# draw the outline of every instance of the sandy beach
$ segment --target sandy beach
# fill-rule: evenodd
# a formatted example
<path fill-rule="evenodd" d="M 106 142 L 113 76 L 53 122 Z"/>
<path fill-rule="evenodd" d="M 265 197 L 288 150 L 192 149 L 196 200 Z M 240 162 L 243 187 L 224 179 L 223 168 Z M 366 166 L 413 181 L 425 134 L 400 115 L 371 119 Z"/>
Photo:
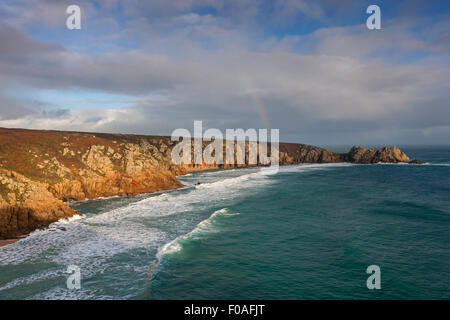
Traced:
<path fill-rule="evenodd" d="M 8 245 L 13 243 L 19 240 L 20 239 L 8 239 L 6 240 L 0 240 L 0 247 Z"/>

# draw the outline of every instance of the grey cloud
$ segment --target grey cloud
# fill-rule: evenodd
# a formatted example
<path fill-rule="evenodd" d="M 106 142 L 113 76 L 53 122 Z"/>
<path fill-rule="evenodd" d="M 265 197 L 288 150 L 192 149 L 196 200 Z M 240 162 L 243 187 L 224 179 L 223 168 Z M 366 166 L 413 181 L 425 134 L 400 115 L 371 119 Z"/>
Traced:
<path fill-rule="evenodd" d="M 38 113 L 34 116 L 36 116 L 39 118 L 63 118 L 69 116 L 70 112 L 70 109 L 53 109 L 48 110 L 44 109 L 41 113 Z"/>
<path fill-rule="evenodd" d="M 445 81 L 449 75 L 447 70 L 429 66 L 394 65 L 377 62 L 371 63 L 355 58 L 322 55 L 310 56 L 279 52 L 255 53 L 243 52 L 232 55 L 205 55 L 196 60 L 177 61 L 167 57 L 134 52 L 107 54 L 96 58 L 55 49 L 51 47 L 34 57 L 36 64 L 29 64 L 26 71 L 19 66 L 10 65 L 2 74 L 25 85 L 65 89 L 74 87 L 137 95 L 139 98 L 134 108 L 116 110 L 74 111 L 57 116 L 51 113 L 47 116 L 22 118 L 15 121 L 1 121 L 0 125 L 40 127 L 45 126 L 62 129 L 76 127 L 102 131 L 117 129 L 124 131 L 140 129 L 152 134 L 154 130 L 168 135 L 175 126 L 190 127 L 193 120 L 204 120 L 210 127 L 264 127 L 263 113 L 267 114 L 272 126 L 293 134 L 320 133 L 324 129 L 340 133 L 397 128 L 425 128 L 450 125 L 447 103 L 450 86 Z M 160 103 L 146 102 L 145 95 L 159 94 L 165 98 Z M 427 113 L 422 109 L 425 104 L 429 107 Z"/>
<path fill-rule="evenodd" d="M 46 43 L 36 40 L 12 27 L 2 24 L 0 24 L 0 61 L 6 63 L 12 60 L 19 62 L 24 62 L 25 59 L 32 59 L 33 56 L 37 56 L 48 53 L 52 53 L 65 50 L 58 44 L 54 43 Z"/>
<path fill-rule="evenodd" d="M 0 83 L 7 87 L 17 84 L 25 87 L 64 90 L 74 88 L 132 95 L 136 97 L 133 107 L 112 109 L 68 110 L 62 105 L 38 111 L 31 106 L 12 100 L 2 93 L 0 97 L 0 126 L 132 133 L 169 134 L 177 127 L 191 128 L 194 120 L 202 120 L 207 127 L 230 128 L 266 127 L 267 118 L 272 128 L 280 128 L 282 137 L 287 140 L 314 143 L 389 143 L 393 142 L 444 141 L 449 138 L 450 112 L 448 107 L 450 70 L 444 64 L 420 63 L 410 64 L 398 63 L 413 50 L 433 50 L 429 43 L 415 37 L 407 31 L 408 24 L 386 24 L 392 32 L 368 34 L 363 26 L 323 29 L 307 36 L 295 36 L 262 44 L 256 43 L 252 29 L 238 24 L 257 15 L 254 11 L 264 9 L 244 1 L 234 7 L 207 1 L 174 2 L 170 8 L 161 1 L 140 2 L 141 9 L 137 12 L 132 5 L 124 12 L 131 17 L 127 29 L 110 35 L 114 41 L 128 38 L 144 44 L 145 50 L 112 51 L 108 53 L 92 55 L 71 51 L 60 46 L 36 40 L 27 35 L 26 31 L 0 25 Z M 230 13 L 230 19 L 188 13 L 189 9 L 198 4 L 209 5 L 221 10 L 243 10 Z M 141 17 L 156 7 L 165 17 L 154 26 Z M 299 6 L 295 12 L 320 17 L 323 13 L 319 7 Z M 439 40 L 435 47 L 445 45 L 445 25 L 435 26 L 433 32 Z M 290 1 L 283 1 L 278 12 L 283 18 L 283 9 L 293 5 Z M 111 1 L 106 4 L 111 11 L 119 2 Z M 203 47 L 204 41 L 215 49 Z M 98 14 L 92 8 L 91 15 Z M 394 49 L 396 56 L 389 55 Z"/>

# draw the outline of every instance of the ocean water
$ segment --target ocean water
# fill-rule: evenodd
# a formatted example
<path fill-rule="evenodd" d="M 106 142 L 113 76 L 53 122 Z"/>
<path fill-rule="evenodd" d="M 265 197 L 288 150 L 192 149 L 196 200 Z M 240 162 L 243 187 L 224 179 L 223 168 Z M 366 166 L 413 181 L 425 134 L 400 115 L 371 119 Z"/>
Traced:
<path fill-rule="evenodd" d="M 83 217 L 53 224 L 49 229 L 37 231 L 14 244 L 0 248 L 0 299 L 450 299 L 450 147 L 417 147 L 404 149 L 411 157 L 427 161 L 427 165 L 383 164 L 365 165 L 341 164 L 319 164 L 282 167 L 277 175 L 266 175 L 256 168 L 199 172 L 180 177 L 186 187 L 178 190 L 134 197 L 120 197 L 73 203 L 74 208 L 84 213 Z M 366 267 L 377 264 L 381 270 L 381 290 L 367 290 Z M 81 272 L 81 290 L 71 290 L 66 287 L 68 265 L 77 265 Z"/>

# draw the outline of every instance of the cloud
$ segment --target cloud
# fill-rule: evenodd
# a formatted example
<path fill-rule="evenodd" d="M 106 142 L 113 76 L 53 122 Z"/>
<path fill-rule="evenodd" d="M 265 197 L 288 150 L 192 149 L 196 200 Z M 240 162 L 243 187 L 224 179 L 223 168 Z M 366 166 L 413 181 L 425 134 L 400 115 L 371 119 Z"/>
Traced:
<path fill-rule="evenodd" d="M 0 121 L 1 126 L 23 126 L 27 127 L 109 131 L 113 129 L 121 131 L 142 130 L 141 133 L 159 133 L 169 134 L 175 126 L 190 127 L 193 120 L 204 120 L 212 127 L 260 127 L 264 125 L 261 112 L 266 113 L 273 122 L 272 127 L 278 127 L 290 132 L 318 131 L 328 127 L 329 123 L 348 131 L 352 122 L 376 128 L 381 124 L 386 127 L 408 128 L 412 122 L 416 128 L 425 128 L 435 125 L 450 125 L 450 114 L 442 114 L 448 100 L 449 87 L 445 80 L 449 74 L 435 67 L 365 63 L 358 59 L 321 55 L 304 55 L 277 52 L 263 53 L 243 53 L 230 56 L 205 56 L 199 61 L 180 62 L 169 58 L 130 52 L 91 58 L 86 56 L 69 54 L 64 57 L 65 69 L 58 77 L 57 69 L 63 64 L 58 59 L 62 52 L 56 52 L 54 60 L 55 66 L 47 65 L 53 72 L 33 71 L 34 77 L 28 78 L 18 74 L 22 84 L 35 85 L 35 78 L 41 78 L 40 86 L 58 87 L 62 89 L 74 87 L 89 90 L 93 89 L 135 95 L 137 99 L 133 108 L 75 111 L 56 117 L 52 114 L 26 117 L 15 121 Z M 427 116 L 423 116 L 422 104 L 428 106 Z M 160 100 L 152 101 L 154 95 L 162 96 Z M 362 126 L 355 126 L 359 130 L 364 130 Z"/>
<path fill-rule="evenodd" d="M 326 7 L 301 1 L 281 1 L 269 10 L 262 2 L 232 1 L 226 3 L 206 0 L 202 1 L 175 1 L 169 6 L 166 1 L 130 2 L 123 8 L 127 23 L 113 19 L 117 8 L 125 4 L 119 1 L 104 2 L 99 9 L 88 3 L 88 14 L 99 18 L 100 11 L 105 15 L 93 25 L 97 31 L 83 38 L 89 45 L 78 51 L 56 42 L 45 42 L 29 35 L 28 18 L 16 12 L 7 22 L 0 24 L 0 102 L 0 126 L 52 129 L 155 134 L 169 134 L 177 127 L 191 128 L 194 120 L 202 120 L 207 127 L 229 128 L 270 127 L 279 128 L 284 139 L 314 143 L 390 143 L 390 137 L 401 142 L 446 141 L 450 127 L 449 92 L 450 70 L 442 58 L 447 54 L 447 23 L 440 21 L 427 27 L 428 38 L 422 33 L 409 31 L 414 23 L 385 21 L 383 32 L 368 32 L 363 25 L 317 29 L 312 33 L 262 37 L 254 23 L 267 16 L 268 11 L 275 13 L 267 24 L 288 24 L 300 14 L 319 21 L 325 18 Z M 79 102 L 88 101 L 91 106 L 102 105 L 97 108 L 83 109 L 70 109 L 63 103 L 45 106 L 42 101 L 28 101 L 21 92 L 30 89 L 80 93 Z M 107 106 L 104 102 L 91 100 L 88 91 L 131 96 L 124 105 Z M 113 49 L 90 52 L 90 47 L 103 46 L 103 41 L 113 44 Z M 52 1 L 38 1 L 30 11 L 52 5 Z M 46 17 L 49 27 L 55 19 L 50 11 Z M 130 48 L 120 47 L 125 43 L 139 44 Z M 115 26 L 109 33 L 106 24 Z"/>

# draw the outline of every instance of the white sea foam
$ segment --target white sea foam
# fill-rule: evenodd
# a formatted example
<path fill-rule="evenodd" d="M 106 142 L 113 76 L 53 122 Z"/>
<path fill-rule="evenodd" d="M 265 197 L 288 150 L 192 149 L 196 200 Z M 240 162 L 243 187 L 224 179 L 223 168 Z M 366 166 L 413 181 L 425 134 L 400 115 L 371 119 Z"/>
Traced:
<path fill-rule="evenodd" d="M 409 163 L 405 162 L 391 163 L 393 162 L 378 162 L 373 164 L 378 165 L 409 165 Z"/>
<path fill-rule="evenodd" d="M 426 163 L 424 164 L 421 165 L 439 166 L 450 166 L 450 163 Z"/>
<path fill-rule="evenodd" d="M 303 164 L 284 166 L 280 166 L 278 171 L 280 172 L 278 173 L 300 172 L 306 172 L 318 170 L 326 170 L 332 168 L 346 167 L 353 166 L 357 166 L 357 164 L 349 163 L 343 162 L 345 163 L 329 163 L 309 164 L 307 163 Z"/>
<path fill-rule="evenodd" d="M 113 300 L 122 299 L 119 297 L 117 297 L 98 294 L 91 290 L 82 288 L 78 290 L 68 290 L 62 287 L 56 287 L 49 290 L 43 292 L 39 292 L 39 293 L 33 296 L 29 297 L 29 300 L 87 300 L 91 299 L 104 300 L 110 300 L 115 299 Z"/>
<path fill-rule="evenodd" d="M 450 163 L 433 163 L 427 162 L 419 164 L 409 163 L 403 163 L 405 162 L 397 163 L 391 163 L 379 162 L 375 164 L 378 165 L 405 165 L 422 166 L 450 166 Z"/>
<path fill-rule="evenodd" d="M 37 281 L 41 280 L 60 276 L 65 273 L 61 270 L 53 270 L 51 271 L 45 271 L 36 273 L 29 276 L 26 276 L 14 279 L 14 280 L 0 287 L 0 292 L 14 287 L 24 285 L 28 285 Z"/>
<path fill-rule="evenodd" d="M 71 216 L 73 217 L 65 218 L 61 219 L 56 223 L 53 225 L 65 224 L 69 223 L 73 221 L 79 220 L 85 218 L 85 216 L 84 215 L 80 215 L 76 214 L 76 215 Z"/>

